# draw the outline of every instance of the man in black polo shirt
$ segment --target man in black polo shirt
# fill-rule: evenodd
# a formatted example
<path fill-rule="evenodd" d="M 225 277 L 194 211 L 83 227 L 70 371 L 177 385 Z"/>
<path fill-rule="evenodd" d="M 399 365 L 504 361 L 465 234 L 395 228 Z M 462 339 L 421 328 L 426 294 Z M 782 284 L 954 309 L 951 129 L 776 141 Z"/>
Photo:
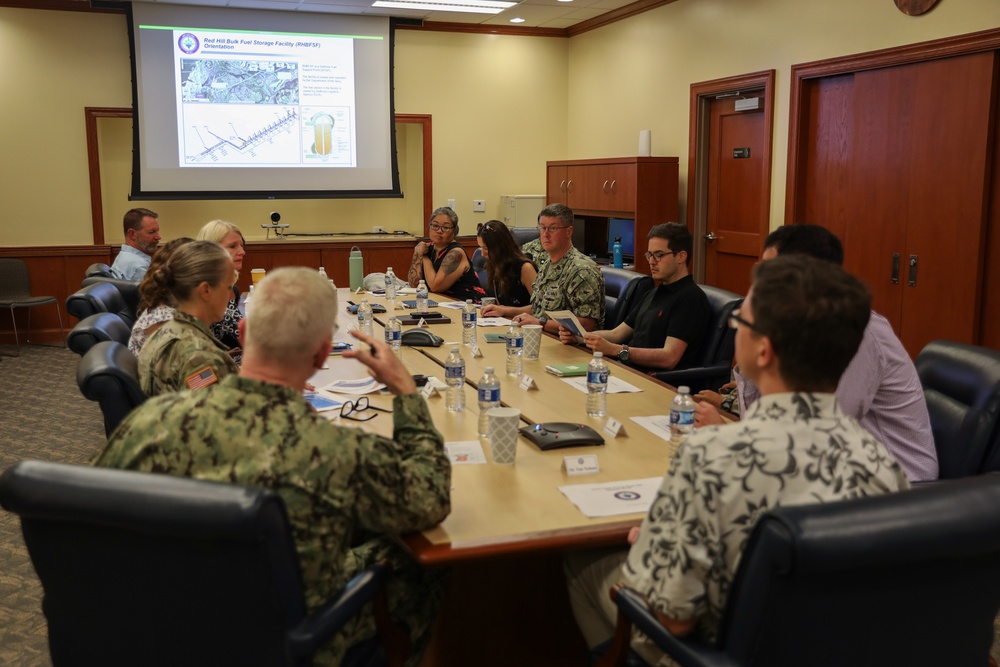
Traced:
<path fill-rule="evenodd" d="M 650 265 L 652 278 L 659 284 L 655 289 L 647 293 L 621 324 L 612 330 L 600 330 L 587 333 L 583 339 L 588 348 L 647 372 L 660 370 L 683 369 L 693 366 L 699 357 L 710 320 L 710 307 L 706 296 L 689 275 L 687 264 L 692 247 L 692 236 L 686 226 L 676 223 L 655 225 L 649 232 L 646 257 Z M 570 331 L 560 330 L 560 338 L 566 345 L 575 341 Z"/>

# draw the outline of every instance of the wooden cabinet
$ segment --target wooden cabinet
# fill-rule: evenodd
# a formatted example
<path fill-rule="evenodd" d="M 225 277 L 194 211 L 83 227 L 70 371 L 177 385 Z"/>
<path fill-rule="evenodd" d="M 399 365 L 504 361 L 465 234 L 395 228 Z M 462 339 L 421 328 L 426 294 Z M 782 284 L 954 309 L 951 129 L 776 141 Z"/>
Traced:
<path fill-rule="evenodd" d="M 547 162 L 546 203 L 564 203 L 578 215 L 587 216 L 630 218 L 635 220 L 636 256 L 645 251 L 645 240 L 650 228 L 656 224 L 678 221 L 678 157 L 630 157 Z M 643 262 L 636 262 L 637 270 L 648 273 L 648 265 Z"/>

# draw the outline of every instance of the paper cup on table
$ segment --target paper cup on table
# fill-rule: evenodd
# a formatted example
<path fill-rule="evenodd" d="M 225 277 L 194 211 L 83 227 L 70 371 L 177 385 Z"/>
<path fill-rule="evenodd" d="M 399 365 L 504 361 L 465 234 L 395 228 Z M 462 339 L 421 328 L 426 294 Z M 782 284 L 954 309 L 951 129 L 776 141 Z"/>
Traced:
<path fill-rule="evenodd" d="M 523 333 L 524 357 L 529 360 L 537 360 L 539 357 L 543 325 L 523 325 L 521 328 Z"/>
<path fill-rule="evenodd" d="M 266 269 L 257 268 L 251 270 L 251 277 L 253 285 L 257 285 L 264 277 L 266 273 Z"/>
<path fill-rule="evenodd" d="M 515 408 L 508 408 L 500 407 L 491 409 L 487 412 L 489 427 L 489 434 L 493 461 L 498 464 L 511 464 L 515 463 L 517 439 L 519 435 L 520 411 Z"/>
<path fill-rule="evenodd" d="M 497 303 L 497 299 L 493 297 L 483 297 L 481 300 L 481 305 L 484 307 L 491 305 L 495 305 Z"/>

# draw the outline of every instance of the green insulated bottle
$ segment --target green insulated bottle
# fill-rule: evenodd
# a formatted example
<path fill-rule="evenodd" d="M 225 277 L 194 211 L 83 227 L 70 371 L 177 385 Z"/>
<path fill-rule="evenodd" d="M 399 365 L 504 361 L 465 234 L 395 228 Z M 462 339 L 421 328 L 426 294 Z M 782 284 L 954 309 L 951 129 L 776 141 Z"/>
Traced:
<path fill-rule="evenodd" d="M 364 278 L 363 256 L 359 247 L 355 246 L 350 250 L 349 266 L 350 290 L 355 291 L 362 287 Z"/>

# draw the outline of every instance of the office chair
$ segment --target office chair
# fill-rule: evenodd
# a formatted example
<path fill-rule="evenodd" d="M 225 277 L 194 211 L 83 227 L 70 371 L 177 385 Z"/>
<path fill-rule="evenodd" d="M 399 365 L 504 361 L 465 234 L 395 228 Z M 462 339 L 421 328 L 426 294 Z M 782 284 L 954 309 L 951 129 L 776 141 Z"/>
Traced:
<path fill-rule="evenodd" d="M 639 302 L 646 293 L 655 287 L 653 280 L 650 276 L 629 270 L 616 268 L 609 266 L 599 266 L 600 270 L 604 278 L 605 286 L 605 320 L 602 328 L 609 330 L 613 329 L 623 322 L 628 314 Z"/>
<path fill-rule="evenodd" d="M 518 246 L 522 246 L 528 242 L 539 238 L 539 233 L 536 227 L 532 226 L 533 227 L 509 227 L 515 242 Z"/>
<path fill-rule="evenodd" d="M 115 276 L 111 271 L 110 266 L 104 263 L 93 263 L 85 271 L 85 277 L 99 276 L 102 277 L 112 278 Z"/>
<path fill-rule="evenodd" d="M 56 297 L 46 296 L 32 296 L 31 291 L 30 278 L 27 266 L 22 260 L 11 258 L 0 258 L 0 307 L 10 310 L 12 325 L 16 348 L 16 353 L 8 356 L 19 356 L 20 349 L 15 316 L 14 312 L 16 308 L 28 308 L 26 343 L 29 343 L 31 308 L 42 305 L 55 304 L 59 323 L 61 339 L 65 347 L 66 335 L 61 320 L 61 311 Z"/>
<path fill-rule="evenodd" d="M 87 399 L 98 402 L 103 413 L 106 433 L 109 436 L 123 419 L 136 407 L 142 404 L 148 398 L 142 391 L 138 375 L 137 359 L 125 345 L 115 341 L 96 342 L 82 357 L 78 366 L 77 379 L 81 392 Z"/>
<path fill-rule="evenodd" d="M 138 309 L 141 298 L 138 287 L 139 281 L 124 280 L 112 277 L 96 276 L 92 276 L 85 278 L 82 282 L 82 288 L 100 282 L 104 282 L 112 284 L 118 289 L 124 301 L 125 308 L 119 312 L 131 328 L 138 316 Z"/>
<path fill-rule="evenodd" d="M 618 589 L 613 596 L 620 612 L 613 647 L 597 664 L 601 667 L 626 664 L 632 623 L 683 667 L 822 667 L 906 665 L 910 667 L 985 667 L 988 661 L 1000 599 L 1000 475 L 985 475 L 875 497 L 821 504 L 779 507 L 762 516 L 748 541 L 726 604 L 715 645 L 670 635 L 656 619 L 641 596 L 629 589 Z"/>
<path fill-rule="evenodd" d="M 131 332 L 120 316 L 112 313 L 97 313 L 81 320 L 70 332 L 67 339 L 68 348 L 82 356 L 98 342 L 107 341 L 115 341 L 127 346 Z"/>
<path fill-rule="evenodd" d="M 676 387 L 684 385 L 690 387 L 692 394 L 705 390 L 717 391 L 720 387 L 730 381 L 735 349 L 735 331 L 729 327 L 728 321 L 730 314 L 742 304 L 743 297 L 731 292 L 707 285 L 699 285 L 709 300 L 711 315 L 698 366 L 682 370 L 659 371 L 654 374 L 656 378 Z"/>
<path fill-rule="evenodd" d="M 940 479 L 951 479 L 1000 470 L 1000 411 L 1000 352 L 982 347 L 945 340 L 934 340 L 925 346 L 914 362 L 926 399 L 938 459 Z"/>
<path fill-rule="evenodd" d="M 110 281 L 106 282 L 101 281 L 88 284 L 67 297 L 66 307 L 70 314 L 82 320 L 92 315 L 103 312 L 112 313 L 120 317 L 129 329 L 135 324 L 135 318 L 133 310 L 129 308 L 117 286 Z"/>
<path fill-rule="evenodd" d="M 489 296 L 494 296 L 493 292 L 488 283 L 488 274 L 485 266 L 486 261 L 482 254 L 481 248 L 476 248 L 471 259 L 471 265 L 478 278 L 480 284 Z"/>
<path fill-rule="evenodd" d="M 154 666 L 203 665 L 310 665 L 312 655 L 383 590 L 389 567 L 378 564 L 353 578 L 338 597 L 307 616 L 299 562 L 283 501 L 275 491 L 182 477 L 37 461 L 23 461 L 6 470 L 0 480 L 0 505 L 20 516 L 24 540 L 44 590 L 43 610 L 47 619 L 51 658 L 54 665 Z M 385 653 L 376 639 L 353 647 L 343 665 L 385 665 Z M 386 611 L 382 599 L 376 608 Z"/>

